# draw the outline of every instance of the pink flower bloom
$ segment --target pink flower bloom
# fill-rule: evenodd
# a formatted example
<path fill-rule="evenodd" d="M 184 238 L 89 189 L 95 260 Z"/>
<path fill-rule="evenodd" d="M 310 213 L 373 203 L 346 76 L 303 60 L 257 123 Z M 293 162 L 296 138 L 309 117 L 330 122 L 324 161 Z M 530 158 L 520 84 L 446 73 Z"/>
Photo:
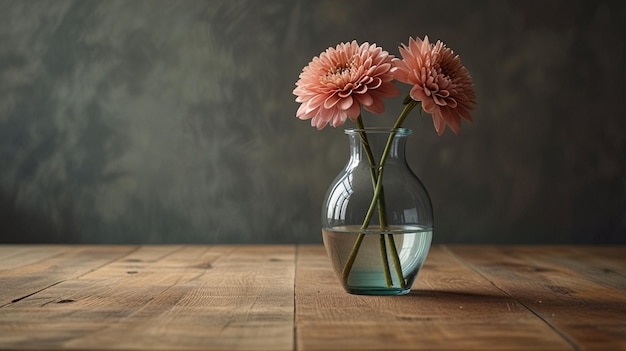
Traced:
<path fill-rule="evenodd" d="M 392 61 L 397 60 L 390 54 L 374 44 L 364 43 L 360 45 L 355 40 L 350 43 L 341 43 L 334 48 L 330 47 L 312 60 L 302 71 L 292 93 L 297 96 L 296 101 L 301 104 L 295 116 L 303 120 L 311 119 L 311 125 L 321 130 L 328 124 L 334 127 L 342 125 L 348 118 L 355 121 L 361 113 L 361 106 L 372 113 L 383 113 L 385 108 L 383 98 L 397 96 L 399 92 L 396 86 L 392 83 L 395 70 Z"/>
<path fill-rule="evenodd" d="M 411 98 L 422 103 L 424 111 L 431 114 L 436 131 L 440 136 L 448 125 L 455 134 L 460 132 L 461 118 L 471 121 L 470 111 L 476 106 L 474 86 L 469 72 L 462 64 L 458 55 L 456 55 L 440 41 L 435 44 L 430 43 L 426 35 L 424 40 L 409 38 L 409 44 L 400 46 L 399 50 L 403 60 L 394 62 L 397 68 L 394 78 L 399 81 L 413 85 L 410 94 Z"/>

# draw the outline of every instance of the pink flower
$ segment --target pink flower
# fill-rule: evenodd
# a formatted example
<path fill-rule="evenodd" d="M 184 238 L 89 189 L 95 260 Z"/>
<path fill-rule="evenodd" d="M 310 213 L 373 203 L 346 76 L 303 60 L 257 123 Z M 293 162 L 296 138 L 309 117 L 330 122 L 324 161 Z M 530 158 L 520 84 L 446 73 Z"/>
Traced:
<path fill-rule="evenodd" d="M 295 116 L 303 120 L 311 119 L 311 125 L 321 130 L 328 124 L 334 127 L 342 125 L 348 118 L 355 121 L 361 113 L 361 106 L 372 113 L 383 113 L 385 108 L 383 98 L 397 96 L 399 92 L 396 86 L 392 83 L 395 70 L 392 61 L 397 60 L 390 54 L 374 44 L 364 43 L 360 45 L 355 40 L 350 43 L 341 43 L 334 48 L 330 47 L 312 60 L 302 71 L 292 93 L 297 96 L 296 101 L 301 104 Z"/>
<path fill-rule="evenodd" d="M 394 78 L 399 81 L 413 85 L 410 94 L 411 98 L 422 103 L 424 111 L 431 114 L 437 134 L 442 135 L 447 125 L 456 134 L 460 132 L 461 118 L 471 121 L 470 111 L 476 106 L 474 86 L 469 72 L 462 64 L 458 55 L 456 55 L 440 41 L 435 44 L 430 43 L 426 35 L 424 40 L 409 38 L 409 44 L 399 48 L 403 60 L 394 62 L 397 68 Z"/>

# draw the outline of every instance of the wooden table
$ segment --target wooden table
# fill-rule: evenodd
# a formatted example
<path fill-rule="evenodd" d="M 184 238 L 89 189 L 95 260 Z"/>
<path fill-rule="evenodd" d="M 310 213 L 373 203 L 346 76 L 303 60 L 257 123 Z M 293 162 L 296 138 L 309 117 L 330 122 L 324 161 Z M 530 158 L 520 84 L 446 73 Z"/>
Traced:
<path fill-rule="evenodd" d="M 372 350 L 472 349 L 607 350 L 626 350 L 626 247 L 558 246 L 434 246 L 410 295 L 391 297 L 349 295 L 341 289 L 321 246 L 94 246 L 0 245 L 0 349 L 163 350 Z"/>

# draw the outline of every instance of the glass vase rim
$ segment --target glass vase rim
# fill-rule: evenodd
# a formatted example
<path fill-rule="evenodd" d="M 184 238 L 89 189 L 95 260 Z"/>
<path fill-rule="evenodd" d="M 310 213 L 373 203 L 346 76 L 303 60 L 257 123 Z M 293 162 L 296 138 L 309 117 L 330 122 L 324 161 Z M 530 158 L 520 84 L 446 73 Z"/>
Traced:
<path fill-rule="evenodd" d="M 368 133 L 375 133 L 388 134 L 394 132 L 396 133 L 396 136 L 408 135 L 412 134 L 412 130 L 408 128 L 402 127 L 398 128 L 380 127 L 367 127 L 363 128 L 348 128 L 344 130 L 344 134 L 351 135 L 357 133 L 363 132 Z"/>

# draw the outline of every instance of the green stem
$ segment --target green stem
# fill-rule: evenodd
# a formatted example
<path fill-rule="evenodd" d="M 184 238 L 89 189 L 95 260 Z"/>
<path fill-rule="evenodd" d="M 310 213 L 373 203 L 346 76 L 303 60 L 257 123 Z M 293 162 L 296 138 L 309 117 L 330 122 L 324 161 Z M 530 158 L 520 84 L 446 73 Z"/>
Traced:
<path fill-rule="evenodd" d="M 382 155 L 379 170 L 379 178 L 378 180 L 382 182 L 382 172 L 387 157 L 391 148 L 391 145 L 397 131 L 401 126 L 408 115 L 408 114 L 420 103 L 410 98 L 405 98 L 405 107 L 394 124 L 392 131 L 389 136 Z M 403 276 L 401 264 L 397 251 L 393 234 L 389 234 L 388 237 L 392 254 L 392 258 L 394 262 L 394 267 L 402 288 L 406 289 L 406 282 Z"/>
<path fill-rule="evenodd" d="M 366 154 L 370 167 L 370 175 L 372 183 L 372 186 L 375 190 L 377 183 L 378 177 L 375 166 L 376 165 L 376 161 L 369 143 L 361 115 L 360 114 L 355 123 L 360 130 L 359 131 L 360 138 Z M 384 239 L 384 235 L 381 234 L 380 241 L 379 239 L 381 256 L 387 286 L 391 287 L 393 284 L 390 271 L 389 263 L 387 256 L 386 242 Z M 387 222 L 383 188 L 381 186 L 380 195 L 378 199 L 379 228 L 382 232 L 387 226 Z M 367 223 L 362 226 L 364 231 L 369 225 L 369 218 Z"/>
<path fill-rule="evenodd" d="M 370 175 L 372 182 L 373 189 L 376 187 L 378 177 L 376 168 L 375 167 L 376 161 L 370 146 L 369 141 L 365 132 L 365 128 L 363 124 L 360 114 L 355 123 L 359 131 L 361 142 L 364 147 L 365 152 L 370 166 Z M 379 221 L 381 228 L 386 227 L 386 217 L 384 209 L 384 197 L 382 193 L 378 200 L 379 206 Z"/>
<path fill-rule="evenodd" d="M 420 103 L 412 99 L 406 98 L 404 101 L 405 107 L 394 124 L 383 151 L 378 169 L 378 175 L 374 168 L 375 160 L 365 133 L 361 116 L 359 116 L 356 121 L 357 128 L 360 129 L 360 135 L 370 166 L 370 173 L 374 189 L 374 193 L 369 207 L 361 227 L 364 232 L 367 229 L 377 203 L 379 206 L 380 229 L 384 230 L 387 226 L 382 182 L 385 163 L 391 148 L 392 143 L 397 131 L 413 108 L 414 108 Z M 359 233 L 347 261 L 342 273 L 342 277 L 346 283 L 364 237 L 365 233 Z M 400 282 L 401 288 L 406 288 L 406 282 L 403 277 L 401 265 L 392 233 L 388 237 L 396 274 Z M 381 234 L 380 241 L 381 256 L 383 261 L 387 286 L 392 286 L 391 276 L 390 276 L 386 245 L 384 238 L 384 234 Z"/>
<path fill-rule="evenodd" d="M 389 246 L 391 251 L 391 255 L 394 263 L 395 272 L 399 280 L 401 288 L 406 289 L 406 282 L 404 279 L 401 264 L 395 243 L 395 240 L 393 234 L 387 234 L 387 237 L 389 241 Z"/>
<path fill-rule="evenodd" d="M 386 244 L 385 239 L 385 235 L 380 233 L 379 238 L 379 245 L 381 256 L 382 261 L 383 263 L 385 279 L 387 287 L 391 287 L 393 286 L 393 282 L 391 276 L 387 252 Z"/>
<path fill-rule="evenodd" d="M 376 188 L 378 177 L 376 173 L 375 163 L 375 159 L 368 140 L 360 114 L 355 122 L 359 131 L 359 135 L 369 163 L 370 165 L 370 175 L 373 187 Z M 342 274 L 344 281 L 346 282 L 359 250 L 365 234 L 363 233 L 359 233 L 347 261 Z M 387 257 L 386 243 L 382 233 L 380 239 L 380 247 L 381 257 L 383 264 L 387 287 L 391 287 L 393 283 L 391 277 L 390 269 Z M 381 194 L 378 199 L 379 211 L 379 223 L 381 231 L 387 226 L 386 217 L 386 212 L 384 202 L 384 196 L 381 189 Z M 365 231 L 369 225 L 373 211 L 373 208 L 368 214 L 361 227 L 361 230 Z"/>

